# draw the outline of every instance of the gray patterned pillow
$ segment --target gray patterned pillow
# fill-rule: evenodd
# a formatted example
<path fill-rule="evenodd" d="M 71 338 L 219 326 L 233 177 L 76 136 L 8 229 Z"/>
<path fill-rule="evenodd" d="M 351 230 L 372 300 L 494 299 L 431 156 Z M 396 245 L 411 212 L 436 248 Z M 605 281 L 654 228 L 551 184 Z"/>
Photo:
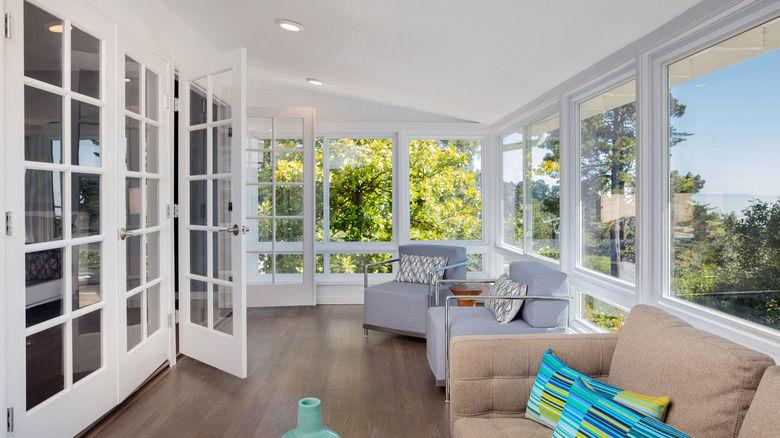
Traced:
<path fill-rule="evenodd" d="M 406 282 L 427 284 L 430 277 L 430 271 L 434 269 L 446 266 L 448 262 L 448 257 L 436 257 L 405 254 L 400 255 L 399 271 L 395 280 L 399 282 Z M 444 270 L 436 272 L 435 280 L 443 278 Z"/>
<path fill-rule="evenodd" d="M 485 307 L 492 311 L 499 323 L 507 323 L 514 319 L 523 304 L 524 300 L 486 300 Z M 488 295 L 497 296 L 521 296 L 526 295 L 528 285 L 517 283 L 511 280 L 507 274 L 502 274 L 496 281 L 491 288 Z"/>

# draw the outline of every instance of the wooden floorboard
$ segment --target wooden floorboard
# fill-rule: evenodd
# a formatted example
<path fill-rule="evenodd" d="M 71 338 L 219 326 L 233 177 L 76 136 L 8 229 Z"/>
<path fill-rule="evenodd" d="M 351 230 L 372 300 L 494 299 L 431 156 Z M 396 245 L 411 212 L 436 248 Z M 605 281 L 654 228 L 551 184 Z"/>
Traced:
<path fill-rule="evenodd" d="M 449 437 L 449 407 L 444 402 L 444 389 L 436 386 L 426 358 L 425 340 L 372 331 L 364 338 L 362 327 L 363 314 L 361 305 L 321 305 L 316 307 L 254 308 L 248 310 L 248 378 L 239 379 L 186 357 L 181 357 L 177 364 L 127 400 L 84 436 L 91 437 L 278 437 L 296 427 L 297 401 L 307 396 L 322 399 L 323 424 L 345 438 L 388 437 Z"/>

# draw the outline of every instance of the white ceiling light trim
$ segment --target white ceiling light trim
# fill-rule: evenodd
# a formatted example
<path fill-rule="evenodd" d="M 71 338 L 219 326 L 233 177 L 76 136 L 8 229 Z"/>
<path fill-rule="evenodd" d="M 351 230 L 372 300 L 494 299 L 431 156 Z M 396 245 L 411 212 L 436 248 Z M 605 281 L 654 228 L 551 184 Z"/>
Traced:
<path fill-rule="evenodd" d="M 276 19 L 275 21 L 282 29 L 293 32 L 299 32 L 305 30 L 305 27 L 301 24 L 297 22 L 291 20 L 283 19 Z"/>

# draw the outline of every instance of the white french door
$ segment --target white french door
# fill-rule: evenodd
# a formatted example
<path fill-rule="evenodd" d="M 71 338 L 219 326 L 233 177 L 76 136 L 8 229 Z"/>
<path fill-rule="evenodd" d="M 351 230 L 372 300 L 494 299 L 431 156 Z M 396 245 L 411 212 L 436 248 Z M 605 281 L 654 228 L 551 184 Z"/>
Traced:
<path fill-rule="evenodd" d="M 314 108 L 271 108 L 249 107 L 247 121 L 249 142 L 246 155 L 247 179 L 247 219 L 250 230 L 247 240 L 247 277 L 251 307 L 309 305 L 315 305 L 314 190 L 315 162 L 314 139 Z"/>
<path fill-rule="evenodd" d="M 118 140 L 123 157 L 118 162 L 119 186 L 117 199 L 124 208 L 125 214 L 120 216 L 117 226 L 119 241 L 118 324 L 119 332 L 117 340 L 120 400 L 128 396 L 168 359 L 173 363 L 172 324 L 171 314 L 173 285 L 171 272 L 172 248 L 172 168 L 169 144 L 170 121 L 169 88 L 171 83 L 169 63 L 139 43 L 124 31 L 120 31 L 118 45 L 118 135 Z"/>
<path fill-rule="evenodd" d="M 117 242 L 115 226 L 120 206 L 116 200 L 117 182 L 115 170 L 118 154 L 115 138 L 115 81 L 115 28 L 82 4 L 70 1 L 48 2 L 46 6 L 19 0 L 9 0 L 5 2 L 13 22 L 12 38 L 6 43 L 5 85 L 7 101 L 17 103 L 15 110 L 6 112 L 5 179 L 6 208 L 12 216 L 12 229 L 6 239 L 6 273 L 4 283 L 7 366 L 7 404 L 13 409 L 14 433 L 19 436 L 73 436 L 117 404 L 116 321 Z"/>
<path fill-rule="evenodd" d="M 245 77 L 246 49 L 240 48 L 181 70 L 179 190 L 179 242 L 180 266 L 179 297 L 180 320 L 179 331 L 181 353 L 242 378 L 247 375 L 246 300 L 245 268 L 242 262 L 245 249 L 244 165 L 242 161 L 246 142 Z"/>

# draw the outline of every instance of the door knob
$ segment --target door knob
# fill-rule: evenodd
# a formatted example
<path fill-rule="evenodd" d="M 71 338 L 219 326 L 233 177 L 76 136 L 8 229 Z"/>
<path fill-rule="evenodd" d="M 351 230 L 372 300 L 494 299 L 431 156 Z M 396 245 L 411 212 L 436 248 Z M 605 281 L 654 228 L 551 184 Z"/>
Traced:
<path fill-rule="evenodd" d="M 124 240 L 128 237 L 134 236 L 138 236 L 140 234 L 136 231 L 137 232 L 132 231 L 128 231 L 124 228 L 119 229 L 119 239 Z"/>
<path fill-rule="evenodd" d="M 228 232 L 233 234 L 237 237 L 242 230 L 237 224 L 235 224 L 231 227 L 219 230 L 219 231 L 224 232 Z"/>

